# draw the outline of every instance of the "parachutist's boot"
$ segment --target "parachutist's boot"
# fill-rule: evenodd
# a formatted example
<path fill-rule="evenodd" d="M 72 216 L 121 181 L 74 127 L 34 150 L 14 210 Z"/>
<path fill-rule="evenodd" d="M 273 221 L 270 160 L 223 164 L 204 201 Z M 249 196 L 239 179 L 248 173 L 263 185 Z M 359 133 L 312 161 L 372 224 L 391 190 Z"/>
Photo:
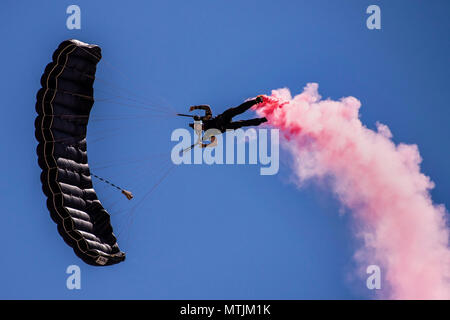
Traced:
<path fill-rule="evenodd" d="M 259 118 L 260 122 L 259 124 L 260 124 L 264 123 L 268 121 L 266 117 L 262 117 L 264 118 Z"/>
<path fill-rule="evenodd" d="M 261 95 L 258 95 L 255 100 L 256 103 L 262 103 L 264 101 L 263 97 L 265 96 Z"/>

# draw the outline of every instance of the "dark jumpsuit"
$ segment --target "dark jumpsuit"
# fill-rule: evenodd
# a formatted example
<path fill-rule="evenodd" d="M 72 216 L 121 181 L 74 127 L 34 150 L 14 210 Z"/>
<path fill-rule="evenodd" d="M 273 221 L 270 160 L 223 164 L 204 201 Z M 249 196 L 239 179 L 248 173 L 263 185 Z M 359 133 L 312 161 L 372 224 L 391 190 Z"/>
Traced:
<path fill-rule="evenodd" d="M 258 103 L 257 99 L 249 100 L 236 107 L 230 108 L 213 118 L 203 120 L 203 130 L 206 131 L 209 129 L 216 129 L 223 133 L 227 130 L 235 130 L 242 127 L 251 126 L 257 126 L 267 121 L 267 118 L 256 118 L 247 120 L 233 121 L 232 122 L 232 118 L 248 110 L 254 105 Z M 211 115 L 207 110 L 206 116 Z M 192 122 L 189 126 L 193 127 Z"/>

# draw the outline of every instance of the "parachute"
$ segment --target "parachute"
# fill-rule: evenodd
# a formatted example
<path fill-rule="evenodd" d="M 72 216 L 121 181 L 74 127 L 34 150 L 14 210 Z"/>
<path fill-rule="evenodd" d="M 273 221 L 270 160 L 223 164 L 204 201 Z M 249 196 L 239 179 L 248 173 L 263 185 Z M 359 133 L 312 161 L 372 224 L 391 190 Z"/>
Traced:
<path fill-rule="evenodd" d="M 51 217 L 57 225 L 57 229 L 64 240 L 84 262 L 96 266 L 111 265 L 125 261 L 125 253 L 120 250 L 110 222 L 110 215 L 101 204 L 93 187 L 87 156 L 86 134 L 90 111 L 93 106 L 93 86 L 97 64 L 101 58 L 101 50 L 99 46 L 87 44 L 77 40 L 67 40 L 62 42 L 53 54 L 52 62 L 47 65 L 41 79 L 41 87 L 37 94 L 36 111 L 38 115 L 35 122 L 35 135 L 38 141 L 37 152 L 39 165 L 42 169 L 41 178 L 43 192 L 47 197 L 47 206 Z"/>

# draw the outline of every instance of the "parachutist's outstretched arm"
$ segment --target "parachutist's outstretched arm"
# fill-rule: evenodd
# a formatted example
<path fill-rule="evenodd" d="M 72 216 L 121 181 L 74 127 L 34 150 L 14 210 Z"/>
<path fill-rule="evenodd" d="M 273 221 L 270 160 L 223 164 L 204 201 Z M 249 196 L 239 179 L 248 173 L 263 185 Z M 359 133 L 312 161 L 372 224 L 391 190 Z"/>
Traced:
<path fill-rule="evenodd" d="M 212 117 L 212 113 L 211 109 L 209 105 L 199 105 L 195 106 L 191 106 L 189 110 L 189 111 L 200 110 L 204 110 L 205 112 L 205 116 L 201 117 L 203 121 L 204 120 L 208 120 Z"/>
<path fill-rule="evenodd" d="M 211 112 L 211 110 L 209 105 L 195 105 L 190 107 L 190 111 L 197 110 L 199 109 L 204 110 L 208 112 L 208 110 L 210 114 Z"/>

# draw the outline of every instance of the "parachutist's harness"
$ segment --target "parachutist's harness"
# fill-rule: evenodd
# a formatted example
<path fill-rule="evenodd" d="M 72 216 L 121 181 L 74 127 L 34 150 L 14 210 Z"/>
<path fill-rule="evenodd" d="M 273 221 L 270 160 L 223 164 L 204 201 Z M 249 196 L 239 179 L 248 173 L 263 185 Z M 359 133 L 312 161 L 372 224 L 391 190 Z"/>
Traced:
<path fill-rule="evenodd" d="M 201 119 L 199 120 L 195 120 L 193 125 L 194 131 L 197 135 L 198 136 L 197 143 L 198 144 L 200 144 L 202 142 L 203 124 L 202 120 Z"/>

